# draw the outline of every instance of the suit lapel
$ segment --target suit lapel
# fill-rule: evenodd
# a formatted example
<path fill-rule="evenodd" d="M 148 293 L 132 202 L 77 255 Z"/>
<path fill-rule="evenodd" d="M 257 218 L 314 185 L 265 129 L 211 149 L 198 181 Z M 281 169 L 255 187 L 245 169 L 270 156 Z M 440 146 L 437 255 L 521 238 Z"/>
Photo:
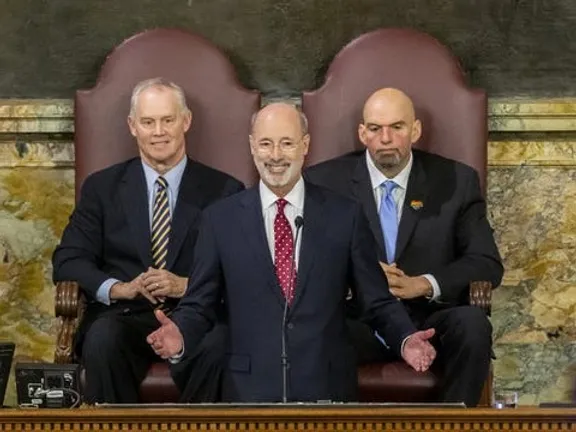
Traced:
<path fill-rule="evenodd" d="M 144 172 L 139 158 L 130 163 L 122 180 L 119 193 L 121 198 L 121 202 L 130 231 L 133 238 L 133 242 L 142 261 L 145 267 L 150 266 L 152 262 L 151 251 L 148 200 L 146 184 Z"/>
<path fill-rule="evenodd" d="M 166 268 L 171 269 L 181 249 L 183 242 L 187 235 L 189 229 L 195 222 L 198 217 L 201 213 L 200 207 L 204 200 L 201 185 L 201 177 L 198 173 L 198 169 L 196 163 L 189 159 L 183 174 L 179 189 L 178 196 L 171 224 L 171 230 L 169 242 Z"/>
<path fill-rule="evenodd" d="M 377 206 L 375 200 L 370 177 L 366 164 L 365 153 L 363 153 L 359 159 L 353 175 L 353 193 L 355 198 L 361 203 L 370 226 L 373 235 L 377 242 L 379 251 L 379 259 L 386 262 L 386 249 L 385 249 L 383 233 L 380 223 Z"/>
<path fill-rule="evenodd" d="M 322 243 L 326 224 L 324 222 L 325 218 L 323 206 L 324 197 L 319 189 L 306 181 L 305 186 L 304 217 L 305 222 L 302 228 L 299 261 L 296 286 L 291 311 L 295 309 L 301 299 L 314 265 L 317 251 Z"/>
<path fill-rule="evenodd" d="M 413 152 L 414 162 L 410 174 L 399 227 L 396 249 L 396 261 L 398 261 L 405 249 L 423 211 L 419 204 L 425 204 L 429 190 L 427 186 L 426 177 L 426 173 L 422 163 L 416 152 Z"/>
<path fill-rule="evenodd" d="M 241 200 L 241 204 L 243 208 L 241 215 L 241 224 L 244 236 L 247 242 L 246 253 L 251 253 L 255 255 L 255 260 L 260 264 L 259 267 L 251 270 L 258 272 L 263 271 L 269 288 L 278 301 L 280 306 L 284 306 L 284 297 L 276 276 L 273 262 L 266 235 L 262 211 L 262 205 L 259 192 L 258 185 L 257 185 L 248 190 Z"/>

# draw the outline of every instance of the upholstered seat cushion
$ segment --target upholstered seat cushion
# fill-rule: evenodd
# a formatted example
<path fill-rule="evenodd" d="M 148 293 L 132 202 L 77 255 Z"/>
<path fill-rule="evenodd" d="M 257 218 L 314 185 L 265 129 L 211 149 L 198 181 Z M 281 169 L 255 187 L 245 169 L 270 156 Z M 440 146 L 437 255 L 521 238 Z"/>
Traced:
<path fill-rule="evenodd" d="M 363 402 L 420 402 L 429 400 L 434 393 L 437 383 L 437 378 L 432 372 L 416 373 L 406 364 L 402 362 L 390 362 L 365 365 L 359 368 L 359 400 Z M 166 403 L 178 401 L 179 392 L 171 377 L 167 363 L 155 363 L 151 367 L 140 388 L 141 403 Z"/>

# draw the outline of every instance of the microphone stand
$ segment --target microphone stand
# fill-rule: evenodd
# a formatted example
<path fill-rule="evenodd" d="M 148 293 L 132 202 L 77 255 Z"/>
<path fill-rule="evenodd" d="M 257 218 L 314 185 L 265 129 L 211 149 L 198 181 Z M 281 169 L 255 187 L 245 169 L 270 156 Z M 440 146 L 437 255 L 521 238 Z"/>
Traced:
<path fill-rule="evenodd" d="M 288 403 L 287 392 L 287 385 L 288 387 L 287 379 L 289 364 L 286 343 L 286 325 L 288 309 L 288 305 L 294 288 L 294 279 L 296 278 L 290 277 L 290 287 L 285 299 L 282 323 L 281 342 L 281 354 L 282 376 L 282 403 Z M 294 272 L 296 249 L 299 236 L 303 223 L 303 219 L 301 216 L 297 216 L 295 220 L 296 231 L 295 236 L 294 245 L 292 253 L 290 271 L 290 275 L 292 276 Z"/>

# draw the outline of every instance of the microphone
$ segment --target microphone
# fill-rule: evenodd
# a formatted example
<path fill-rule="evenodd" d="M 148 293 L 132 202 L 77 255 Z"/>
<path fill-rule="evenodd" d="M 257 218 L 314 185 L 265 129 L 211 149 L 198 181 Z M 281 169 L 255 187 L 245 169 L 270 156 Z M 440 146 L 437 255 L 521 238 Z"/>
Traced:
<path fill-rule="evenodd" d="M 294 289 L 294 279 L 296 278 L 291 277 L 290 280 L 288 292 L 285 299 L 282 322 L 281 341 L 282 386 L 282 402 L 287 404 L 288 400 L 287 393 L 288 393 L 287 388 L 288 387 L 287 380 L 289 365 L 286 343 L 286 323 L 287 319 L 288 305 Z M 297 216 L 294 221 L 296 229 L 294 240 L 294 246 L 292 252 L 290 270 L 290 275 L 292 276 L 294 272 L 296 249 L 299 236 L 304 221 L 302 216 Z"/>

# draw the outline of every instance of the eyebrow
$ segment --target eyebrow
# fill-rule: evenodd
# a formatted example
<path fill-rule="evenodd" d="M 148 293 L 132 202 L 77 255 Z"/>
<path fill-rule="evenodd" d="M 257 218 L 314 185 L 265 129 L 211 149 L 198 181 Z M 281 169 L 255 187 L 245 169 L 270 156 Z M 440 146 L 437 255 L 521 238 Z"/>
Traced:
<path fill-rule="evenodd" d="M 407 123 L 403 120 L 399 120 L 388 125 L 384 125 L 372 122 L 368 122 L 364 124 L 369 127 L 372 126 L 382 127 L 387 126 L 403 125 Z"/>
<path fill-rule="evenodd" d="M 140 117 L 140 119 L 145 120 L 154 120 L 157 118 L 153 116 L 142 116 L 144 117 Z M 178 115 L 172 114 L 170 115 L 161 116 L 160 119 L 164 119 L 173 118 L 177 116 Z"/>
<path fill-rule="evenodd" d="M 290 137 L 281 137 L 279 141 L 287 141 L 285 140 L 292 141 L 297 141 Z M 264 137 L 259 140 L 258 141 L 258 142 L 269 141 L 273 141 L 273 139 L 268 137 Z"/>

